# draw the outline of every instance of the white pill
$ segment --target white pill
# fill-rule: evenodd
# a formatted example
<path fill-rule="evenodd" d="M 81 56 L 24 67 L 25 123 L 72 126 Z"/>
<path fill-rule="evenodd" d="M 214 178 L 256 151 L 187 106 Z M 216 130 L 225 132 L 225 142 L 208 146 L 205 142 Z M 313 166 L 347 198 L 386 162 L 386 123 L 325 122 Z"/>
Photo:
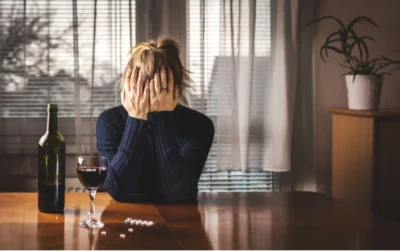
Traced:
<path fill-rule="evenodd" d="M 150 226 L 154 225 L 155 223 L 153 221 L 149 221 L 148 224 Z"/>
<path fill-rule="evenodd" d="M 102 235 L 106 235 L 106 231 L 102 231 L 101 234 Z"/>
<path fill-rule="evenodd" d="M 129 222 L 131 223 L 129 224 L 133 225 L 137 222 L 133 220 Z"/>
<path fill-rule="evenodd" d="M 127 220 L 126 218 L 124 222 L 127 223 L 131 222 L 132 219 L 131 218 L 127 218 Z"/>
<path fill-rule="evenodd" d="M 142 220 L 137 220 L 136 223 L 137 225 L 141 225 L 142 224 Z"/>
<path fill-rule="evenodd" d="M 128 232 L 132 233 L 133 232 L 133 228 L 129 228 L 128 231 Z"/>
<path fill-rule="evenodd" d="M 125 239 L 125 235 L 124 234 L 120 234 L 120 238 L 123 239 Z"/>
<path fill-rule="evenodd" d="M 141 226 L 143 226 L 147 225 L 147 221 L 143 221 L 141 224 Z"/>

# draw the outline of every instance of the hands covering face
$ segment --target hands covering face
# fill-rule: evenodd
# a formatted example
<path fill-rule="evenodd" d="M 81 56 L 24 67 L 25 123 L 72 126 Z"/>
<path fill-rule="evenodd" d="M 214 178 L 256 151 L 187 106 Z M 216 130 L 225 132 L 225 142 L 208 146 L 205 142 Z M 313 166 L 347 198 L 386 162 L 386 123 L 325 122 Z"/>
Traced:
<path fill-rule="evenodd" d="M 178 103 L 179 93 L 179 89 L 174 83 L 173 74 L 170 69 L 166 70 L 164 66 L 163 66 L 155 73 L 154 78 L 146 81 L 144 72 L 135 66 L 133 71 L 129 69 L 126 73 L 122 92 L 121 93 L 121 101 L 123 106 L 130 116 L 138 119 L 147 120 L 147 113 L 152 112 L 169 111 L 173 111 Z"/>

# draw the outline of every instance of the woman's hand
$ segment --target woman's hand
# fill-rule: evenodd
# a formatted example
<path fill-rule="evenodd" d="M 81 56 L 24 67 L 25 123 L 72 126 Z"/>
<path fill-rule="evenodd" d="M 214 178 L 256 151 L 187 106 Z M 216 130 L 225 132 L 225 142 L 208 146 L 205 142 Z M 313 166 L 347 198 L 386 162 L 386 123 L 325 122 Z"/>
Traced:
<path fill-rule="evenodd" d="M 133 71 L 129 69 L 126 74 L 125 77 L 123 89 L 121 93 L 121 101 L 123 106 L 128 113 L 130 117 L 136 118 L 138 119 L 147 120 L 147 114 L 149 111 L 149 97 L 150 95 L 149 82 L 148 80 L 145 86 L 144 74 L 136 65 Z"/>
<path fill-rule="evenodd" d="M 161 66 L 160 70 L 155 73 L 154 78 L 150 83 L 150 112 L 173 111 L 178 103 L 179 93 L 178 87 L 174 83 L 173 75 L 172 70 L 168 69 L 168 81 L 167 79 L 167 75 L 165 67 Z"/>

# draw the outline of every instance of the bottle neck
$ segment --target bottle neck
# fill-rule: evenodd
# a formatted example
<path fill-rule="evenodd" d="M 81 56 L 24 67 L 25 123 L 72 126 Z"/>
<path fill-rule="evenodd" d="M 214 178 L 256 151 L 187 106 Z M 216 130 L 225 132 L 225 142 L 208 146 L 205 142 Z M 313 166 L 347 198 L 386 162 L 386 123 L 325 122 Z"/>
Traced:
<path fill-rule="evenodd" d="M 57 118 L 57 112 L 48 112 L 47 121 L 47 131 L 50 132 L 56 132 L 58 131 Z"/>

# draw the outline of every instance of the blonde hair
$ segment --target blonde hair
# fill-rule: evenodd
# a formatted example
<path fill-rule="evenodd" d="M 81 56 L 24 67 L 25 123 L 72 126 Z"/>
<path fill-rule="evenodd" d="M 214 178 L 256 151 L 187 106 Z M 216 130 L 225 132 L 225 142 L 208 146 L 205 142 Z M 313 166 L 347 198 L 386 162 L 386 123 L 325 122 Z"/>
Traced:
<path fill-rule="evenodd" d="M 145 74 L 147 79 L 153 79 L 155 73 L 159 70 L 161 65 L 164 65 L 168 69 L 172 70 L 175 85 L 179 88 L 179 101 L 181 104 L 188 105 L 187 99 L 185 96 L 187 90 L 192 87 L 193 82 L 189 75 L 189 72 L 182 64 L 179 57 L 179 46 L 177 42 L 171 38 L 160 38 L 156 41 L 152 40 L 147 42 L 140 43 L 133 47 L 130 51 L 131 56 L 126 66 L 121 79 L 120 88 L 122 90 L 126 73 L 129 69 L 133 69 L 137 65 Z"/>

